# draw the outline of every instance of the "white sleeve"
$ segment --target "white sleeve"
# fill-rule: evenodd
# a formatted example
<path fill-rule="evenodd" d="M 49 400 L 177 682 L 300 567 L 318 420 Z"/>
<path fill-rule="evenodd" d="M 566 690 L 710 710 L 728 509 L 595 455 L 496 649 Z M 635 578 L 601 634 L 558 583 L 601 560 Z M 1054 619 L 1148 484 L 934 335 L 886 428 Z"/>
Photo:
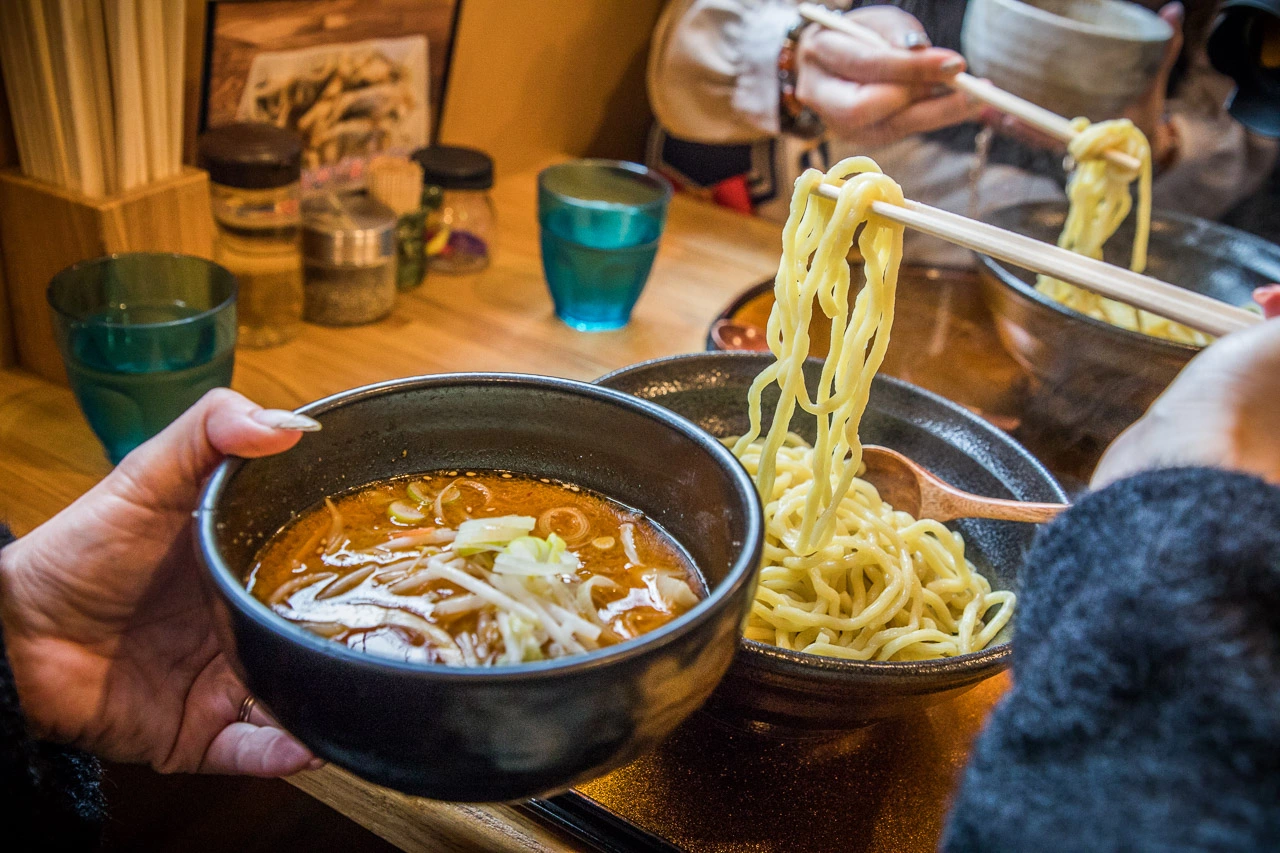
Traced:
<path fill-rule="evenodd" d="M 777 60 L 788 30 L 799 20 L 794 0 L 672 0 L 656 26 L 646 77 L 650 101 L 659 123 L 674 136 L 695 141 L 722 144 L 749 142 L 779 134 Z"/>
<path fill-rule="evenodd" d="M 1241 200 L 1255 192 L 1267 178 L 1275 162 L 1279 142 L 1249 132 L 1226 112 L 1225 103 L 1233 84 L 1227 77 L 1214 72 L 1203 59 L 1192 68 L 1189 76 L 1169 105 L 1170 119 L 1174 123 L 1180 142 L 1178 160 L 1156 179 L 1154 186 L 1154 205 L 1212 219 L 1218 218 Z"/>

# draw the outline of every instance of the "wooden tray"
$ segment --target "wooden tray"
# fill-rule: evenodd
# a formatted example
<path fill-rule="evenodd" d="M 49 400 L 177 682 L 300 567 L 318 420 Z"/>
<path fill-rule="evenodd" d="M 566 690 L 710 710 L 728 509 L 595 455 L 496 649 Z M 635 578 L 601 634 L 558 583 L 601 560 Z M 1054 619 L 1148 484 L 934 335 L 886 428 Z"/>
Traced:
<path fill-rule="evenodd" d="M 604 853 L 738 853 L 787 853 L 804 850 L 858 851 L 862 853 L 923 853 L 936 850 L 950 797 L 974 738 L 992 707 L 1009 685 L 1007 672 L 982 683 L 968 693 L 916 715 L 876 725 L 830 740 L 782 740 L 730 729 L 701 711 L 688 720 L 661 747 L 611 774 L 558 797 L 529 804 L 525 808 Z"/>

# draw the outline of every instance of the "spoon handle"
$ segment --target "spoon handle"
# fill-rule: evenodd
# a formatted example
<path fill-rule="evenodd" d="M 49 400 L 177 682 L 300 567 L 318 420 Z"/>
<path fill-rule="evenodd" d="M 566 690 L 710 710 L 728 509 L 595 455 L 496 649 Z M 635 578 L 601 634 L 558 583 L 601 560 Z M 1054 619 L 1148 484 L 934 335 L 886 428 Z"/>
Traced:
<path fill-rule="evenodd" d="M 1070 504 L 1023 502 L 1019 501 L 962 495 L 953 495 L 948 502 L 948 513 L 953 518 L 983 518 L 1034 523 L 1044 523 L 1052 520 L 1068 508 Z"/>

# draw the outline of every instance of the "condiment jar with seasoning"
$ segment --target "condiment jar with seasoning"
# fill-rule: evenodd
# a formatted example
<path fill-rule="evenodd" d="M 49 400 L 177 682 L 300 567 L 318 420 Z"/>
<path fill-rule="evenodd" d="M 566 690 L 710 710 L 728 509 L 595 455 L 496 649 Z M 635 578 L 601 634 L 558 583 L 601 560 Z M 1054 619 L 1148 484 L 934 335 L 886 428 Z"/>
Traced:
<path fill-rule="evenodd" d="M 197 162 L 209 173 L 212 207 L 217 227 L 215 260 L 235 275 L 239 284 L 237 303 L 238 343 L 248 347 L 268 347 L 293 339 L 301 327 L 303 311 L 303 274 L 300 244 L 300 185 L 302 141 L 295 133 L 265 123 L 236 123 L 213 128 L 199 137 Z"/>
<path fill-rule="evenodd" d="M 331 326 L 357 325 L 380 320 L 392 311 L 396 296 L 396 215 L 390 208 L 365 195 L 326 193 L 306 199 L 303 204 L 303 253 L 305 265 L 305 317 L 308 322 Z"/>
<path fill-rule="evenodd" d="M 488 190 L 493 186 L 493 159 L 480 150 L 449 146 L 432 146 L 415 151 L 412 158 L 423 168 L 423 206 L 427 209 L 426 232 L 427 270 L 446 273 L 467 273 L 481 270 L 488 266 L 492 249 L 495 214 Z"/>

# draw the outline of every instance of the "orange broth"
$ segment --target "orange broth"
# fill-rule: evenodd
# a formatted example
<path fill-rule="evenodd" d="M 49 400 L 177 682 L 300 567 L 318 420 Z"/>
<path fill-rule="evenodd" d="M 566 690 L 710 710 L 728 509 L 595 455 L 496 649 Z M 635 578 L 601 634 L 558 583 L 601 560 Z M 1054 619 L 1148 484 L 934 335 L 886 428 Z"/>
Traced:
<path fill-rule="evenodd" d="M 319 634 L 357 650 L 413 662 L 482 665 L 495 662 L 506 648 L 495 605 L 443 613 L 475 599 L 459 584 L 422 570 L 431 555 L 454 562 L 476 577 L 493 578 L 493 557 L 459 557 L 450 542 L 420 541 L 448 535 L 466 520 L 525 515 L 539 520 L 531 536 L 558 535 L 580 562 L 576 572 L 550 581 L 563 584 L 560 599 L 595 574 L 613 582 L 596 581 L 586 591 L 601 634 L 591 644 L 605 647 L 648 632 L 678 617 L 697 602 L 681 594 L 679 603 L 660 591 L 657 575 L 678 576 L 699 600 L 706 592 L 690 558 L 672 537 L 637 511 L 576 485 L 503 471 L 436 471 L 367 485 L 308 509 L 264 544 L 244 582 L 249 591 L 279 614 Z M 541 657 L 581 652 L 548 639 L 540 648 Z M 631 524 L 636 562 L 627 556 L 623 527 Z M 336 536 L 335 511 L 342 519 Z M 546 603 L 556 603 L 553 589 Z M 451 648 L 440 630 L 457 646 Z"/>

